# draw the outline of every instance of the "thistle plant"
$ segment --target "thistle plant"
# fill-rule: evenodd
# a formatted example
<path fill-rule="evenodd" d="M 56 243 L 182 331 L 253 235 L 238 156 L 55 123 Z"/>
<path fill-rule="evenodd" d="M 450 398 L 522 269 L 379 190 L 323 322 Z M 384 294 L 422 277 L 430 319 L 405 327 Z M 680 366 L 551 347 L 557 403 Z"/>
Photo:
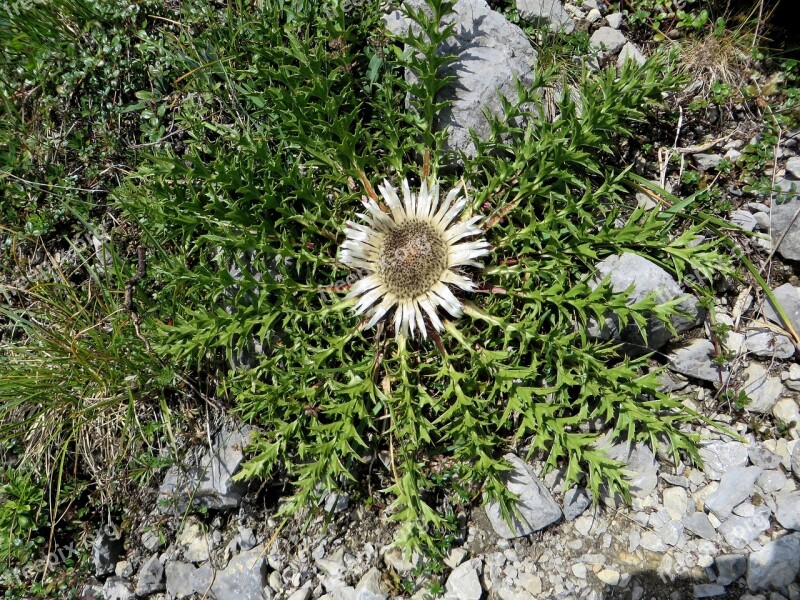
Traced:
<path fill-rule="evenodd" d="M 434 128 L 442 85 L 438 44 L 453 31 L 439 24 L 453 2 L 430 0 L 430 10 L 411 13 L 418 31 L 390 41 L 383 36 L 377 8 L 367 8 L 357 24 L 348 24 L 343 14 L 289 11 L 276 1 L 260 9 L 227 9 L 228 29 L 181 33 L 175 40 L 176 65 L 186 73 L 174 102 L 187 135 L 181 148 L 167 143 L 115 194 L 118 205 L 143 228 L 150 251 L 151 295 L 136 298 L 139 306 L 149 303 L 148 323 L 162 323 L 144 332 L 161 358 L 209 375 L 243 418 L 259 427 L 241 478 L 287 478 L 294 493 L 281 509 L 286 513 L 316 506 L 326 492 L 351 489 L 371 473 L 382 481 L 390 518 L 401 524 L 398 542 L 434 552 L 453 524 L 436 508 L 440 502 L 462 504 L 483 493 L 511 514 L 515 506 L 501 479 L 508 449 L 549 468 L 564 468 L 568 482 L 583 481 L 597 499 L 601 484 L 626 496 L 624 470 L 597 445 L 601 437 L 654 444 L 663 437 L 675 454 L 697 455 L 686 425 L 700 417 L 660 390 L 645 358 L 632 360 L 587 334 L 587 324 L 614 310 L 622 325 L 658 318 L 667 324 L 677 308 L 647 298 L 634 303 L 605 284 L 590 286 L 594 263 L 622 251 L 643 254 L 681 277 L 686 273 L 728 274 L 728 262 L 712 240 L 695 244 L 702 225 L 685 225 L 677 237 L 675 215 L 632 209 L 629 174 L 614 151 L 678 83 L 664 56 L 617 71 L 583 72 L 576 87 L 581 109 L 567 92 L 560 100 L 558 121 L 543 120 L 537 90 L 557 87 L 556 73 L 545 71 L 493 120 L 490 140 L 476 140 L 477 156 L 460 158 L 464 168 L 444 176 L 443 134 Z M 256 339 L 263 350 L 248 368 L 230 369 L 229 360 Z M 440 199 L 439 189 L 459 189 Z M 387 179 L 377 196 L 372 185 Z"/>

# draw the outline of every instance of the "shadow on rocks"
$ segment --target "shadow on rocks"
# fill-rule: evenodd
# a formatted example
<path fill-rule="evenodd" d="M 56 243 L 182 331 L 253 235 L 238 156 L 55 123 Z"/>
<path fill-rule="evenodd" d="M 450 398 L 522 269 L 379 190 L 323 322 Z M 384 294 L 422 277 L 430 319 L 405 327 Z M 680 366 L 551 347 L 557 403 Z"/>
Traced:
<path fill-rule="evenodd" d="M 707 579 L 702 579 L 683 576 L 664 580 L 655 570 L 648 570 L 633 574 L 628 585 L 624 587 L 606 586 L 602 596 L 603 600 L 686 600 L 696 598 L 708 598 L 714 600 L 729 600 L 745 598 L 757 598 L 760 596 L 751 596 L 749 591 L 743 582 L 734 583 L 726 587 L 711 582 Z M 768 598 L 762 595 L 762 599 Z"/>

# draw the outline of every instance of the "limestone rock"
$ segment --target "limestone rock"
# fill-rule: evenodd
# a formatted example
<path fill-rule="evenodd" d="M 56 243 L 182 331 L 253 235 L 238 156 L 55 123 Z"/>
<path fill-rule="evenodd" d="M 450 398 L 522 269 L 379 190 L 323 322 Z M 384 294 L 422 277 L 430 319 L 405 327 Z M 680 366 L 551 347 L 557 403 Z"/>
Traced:
<path fill-rule="evenodd" d="M 744 371 L 746 381 L 743 390 L 750 401 L 746 407 L 748 411 L 761 414 L 769 412 L 775 403 L 783 392 L 783 386 L 779 377 L 770 375 L 765 367 L 757 363 L 751 363 Z"/>
<path fill-rule="evenodd" d="M 630 302 L 634 303 L 643 299 L 650 294 L 654 294 L 656 302 L 662 303 L 681 298 L 682 300 L 678 306 L 679 314 L 672 317 L 672 324 L 679 333 L 694 327 L 702 321 L 704 313 L 696 298 L 683 292 L 673 277 L 658 265 L 636 254 L 626 252 L 606 259 L 597 264 L 595 276 L 588 284 L 595 288 L 606 279 L 614 291 L 620 293 L 633 286 Z M 624 342 L 626 351 L 632 354 L 641 354 L 664 345 L 672 336 L 664 324 L 654 318 L 649 319 L 646 333 L 648 338 L 646 343 L 635 324 L 629 323 L 620 331 L 618 316 L 611 314 L 606 316 L 602 326 L 595 323 L 590 324 L 588 333 L 593 337 Z"/>
<path fill-rule="evenodd" d="M 459 0 L 454 7 L 455 12 L 443 18 L 443 25 L 455 24 L 454 35 L 443 44 L 439 51 L 443 54 L 453 54 L 457 58 L 442 68 L 442 76 L 453 76 L 454 80 L 440 91 L 437 101 L 451 101 L 438 115 L 437 127 L 441 130 L 447 128 L 446 150 L 461 151 L 470 156 L 475 156 L 476 150 L 469 131 L 473 128 L 479 139 L 488 139 L 491 132 L 489 121 L 483 113 L 484 109 L 495 115 L 502 116 L 501 95 L 514 102 L 517 97 L 515 78 L 528 87 L 535 81 L 534 71 L 538 57 L 522 30 L 499 13 L 490 9 L 485 0 Z M 412 24 L 398 9 L 383 18 L 388 30 L 396 35 L 405 33 Z M 424 0 L 406 0 L 406 5 L 416 9 L 428 9 Z M 412 80 L 414 74 L 406 74 Z"/>
<path fill-rule="evenodd" d="M 709 495 L 705 502 L 706 509 L 713 513 L 718 519 L 723 520 L 732 512 L 733 508 L 750 497 L 754 492 L 755 482 L 762 471 L 759 467 L 737 467 L 729 470 L 722 475 L 719 486 L 716 491 Z"/>
<path fill-rule="evenodd" d="M 519 499 L 517 506 L 520 512 L 520 517 L 513 520 L 513 530 L 503 518 L 499 502 L 488 502 L 485 508 L 486 513 L 496 533 L 506 539 L 510 539 L 528 534 L 541 529 L 559 520 L 562 515 L 561 510 L 555 502 L 544 484 L 535 477 L 526 463 L 514 454 L 507 454 L 503 457 L 511 464 L 512 469 L 503 473 L 502 477 L 510 491 L 518 495 Z"/>
<path fill-rule="evenodd" d="M 777 539 L 767 544 L 760 550 L 749 555 L 747 570 L 747 583 L 750 590 L 754 592 L 768 589 L 785 590 L 788 585 L 795 581 L 800 570 L 800 533 L 793 533 Z"/>
<path fill-rule="evenodd" d="M 800 206 L 800 182 L 781 178 L 776 184 L 778 191 L 772 206 L 771 217 L 771 235 L 774 244 L 782 239 L 778 248 L 778 253 L 785 258 L 791 260 L 800 260 L 800 224 L 794 216 Z"/>
<path fill-rule="evenodd" d="M 747 464 L 748 458 L 748 450 L 746 446 L 740 442 L 735 441 L 729 442 L 715 441 L 706 444 L 699 449 L 699 454 L 703 462 L 703 470 L 710 479 L 715 480 L 720 480 L 723 475 L 732 468 L 743 467 Z"/>
<path fill-rule="evenodd" d="M 539 20 L 548 25 L 551 31 L 562 31 L 565 33 L 571 33 L 574 29 L 574 23 L 564 9 L 560 0 L 516 0 L 517 9 L 521 17 L 528 20 Z"/>
<path fill-rule="evenodd" d="M 231 478 L 237 473 L 244 458 L 244 449 L 250 440 L 250 429 L 245 427 L 237 430 L 223 429 L 216 438 L 212 451 L 204 456 L 196 466 L 185 469 L 175 466 L 169 469 L 159 491 L 158 507 L 161 512 L 168 513 L 174 511 L 179 514 L 185 511 L 190 501 L 216 510 L 229 509 L 238 506 L 247 486 Z"/>
<path fill-rule="evenodd" d="M 482 569 L 482 561 L 479 559 L 473 559 L 463 563 L 453 570 L 448 578 L 445 586 L 448 594 L 461 600 L 480 600 L 483 595 L 483 591 L 480 580 L 480 576 Z"/>
<path fill-rule="evenodd" d="M 787 283 L 773 290 L 774 295 L 786 314 L 791 324 L 796 331 L 800 331 L 800 290 L 791 284 Z M 776 311 L 769 302 L 764 304 L 763 310 L 765 317 L 776 324 L 783 326 L 783 325 Z M 798 239 L 800 239 L 800 232 L 798 232 Z"/>
<path fill-rule="evenodd" d="M 715 364 L 713 360 L 716 350 L 713 343 L 705 339 L 693 339 L 683 344 L 668 355 L 669 363 L 669 369 L 687 376 L 713 383 L 721 383 L 728 379 L 729 374 L 727 366 Z"/>
<path fill-rule="evenodd" d="M 611 54 L 614 54 L 622 48 L 628 41 L 625 37 L 619 30 L 604 26 L 597 29 L 590 38 L 590 45 L 597 50 Z"/>
<path fill-rule="evenodd" d="M 779 494 L 776 499 L 777 508 L 776 513 L 776 520 L 785 528 L 791 530 L 800 531 L 800 491 L 791 491 L 793 492 Z"/>
<path fill-rule="evenodd" d="M 143 597 L 151 595 L 157 592 L 165 590 L 165 585 L 163 580 L 164 572 L 163 566 L 156 553 L 154 554 L 141 566 L 138 577 L 135 592 L 137 596 Z"/>
<path fill-rule="evenodd" d="M 210 591 L 214 598 L 220 600 L 234 597 L 238 600 L 262 600 L 262 590 L 267 583 L 267 566 L 266 555 L 262 546 L 258 546 L 253 549 L 233 557 L 225 568 L 216 572 Z"/>

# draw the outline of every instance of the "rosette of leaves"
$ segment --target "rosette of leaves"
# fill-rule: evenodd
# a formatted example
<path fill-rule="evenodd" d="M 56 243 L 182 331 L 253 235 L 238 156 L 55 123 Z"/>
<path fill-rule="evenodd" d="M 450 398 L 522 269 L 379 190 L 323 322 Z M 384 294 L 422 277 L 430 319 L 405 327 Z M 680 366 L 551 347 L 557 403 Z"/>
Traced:
<path fill-rule="evenodd" d="M 668 322 L 676 308 L 647 299 L 629 305 L 628 294 L 588 285 L 596 261 L 623 251 L 641 253 L 681 276 L 692 270 L 709 279 L 728 265 L 713 243 L 694 244 L 700 226 L 685 226 L 678 236 L 673 213 L 645 212 L 630 207 L 629 178 L 615 151 L 677 83 L 664 59 L 579 76 L 580 111 L 569 93 L 560 100 L 558 121 L 539 119 L 537 89 L 553 86 L 556 74 L 545 72 L 494 120 L 491 140 L 477 142 L 478 153 L 439 182 L 447 190 L 464 178 L 470 214 L 483 216 L 485 239 L 494 247 L 483 268 L 469 271 L 477 290 L 462 298 L 464 315 L 447 323 L 443 334 L 399 342 L 388 327 L 363 330 L 344 296 L 357 276 L 336 260 L 345 225 L 383 178 L 396 181 L 438 169 L 444 134 L 435 130 L 439 90 L 449 82 L 439 71 L 449 58 L 436 50 L 453 31 L 439 23 L 454 3 L 430 0 L 429 11 L 411 13 L 420 33 L 386 40 L 376 8 L 352 15 L 267 2 L 263 9 L 228 9 L 226 31 L 208 30 L 176 39 L 186 74 L 174 101 L 177 118 L 187 133 L 181 145 L 166 144 L 117 194 L 118 203 L 143 227 L 150 252 L 150 277 L 148 322 L 162 325 L 148 330 L 158 353 L 216 381 L 242 418 L 260 427 L 241 478 L 284 478 L 293 492 L 283 511 L 316 506 L 327 491 L 362 489 L 369 474 L 386 482 L 373 493 L 388 497 L 388 515 L 402 524 L 400 542 L 432 551 L 454 525 L 445 509 L 485 493 L 510 515 L 515 506 L 501 479 L 508 448 L 549 468 L 564 467 L 568 482 L 583 480 L 597 499 L 600 486 L 627 495 L 623 469 L 598 446 L 599 436 L 654 444 L 663 437 L 675 454 L 695 455 L 694 442 L 683 426 L 698 417 L 661 391 L 644 358 L 632 360 L 586 334 L 588 322 L 614 310 L 622 321 L 644 325 L 650 315 Z M 247 368 L 230 369 L 229 360 L 255 341 L 262 350 Z"/>

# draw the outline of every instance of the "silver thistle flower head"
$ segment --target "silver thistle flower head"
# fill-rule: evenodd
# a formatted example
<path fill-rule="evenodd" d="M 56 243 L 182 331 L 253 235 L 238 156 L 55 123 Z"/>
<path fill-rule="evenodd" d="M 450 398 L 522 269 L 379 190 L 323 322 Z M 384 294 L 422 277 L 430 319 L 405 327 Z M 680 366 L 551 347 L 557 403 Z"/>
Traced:
<path fill-rule="evenodd" d="M 353 284 L 346 298 L 357 298 L 355 313 L 370 316 L 363 328 L 371 328 L 394 308 L 394 328 L 397 336 L 414 337 L 416 332 L 427 338 L 425 315 L 436 330 L 443 330 L 443 325 L 437 313 L 439 306 L 454 318 L 460 317 L 462 304 L 448 286 L 452 285 L 466 292 L 475 290 L 473 282 L 459 270 L 465 266 L 483 267 L 477 259 L 490 253 L 490 245 L 481 237 L 480 216 L 456 220 L 467 204 L 466 197 L 459 198 L 460 186 L 453 188 L 440 203 L 438 182 L 423 179 L 419 193 L 411 193 L 407 179 L 402 182 L 402 202 L 393 186 L 386 180 L 378 188 L 390 213 L 384 212 L 372 198 L 365 201 L 368 214 L 358 214 L 363 223 L 347 221 L 346 238 L 340 253 L 340 262 L 367 275 Z"/>

